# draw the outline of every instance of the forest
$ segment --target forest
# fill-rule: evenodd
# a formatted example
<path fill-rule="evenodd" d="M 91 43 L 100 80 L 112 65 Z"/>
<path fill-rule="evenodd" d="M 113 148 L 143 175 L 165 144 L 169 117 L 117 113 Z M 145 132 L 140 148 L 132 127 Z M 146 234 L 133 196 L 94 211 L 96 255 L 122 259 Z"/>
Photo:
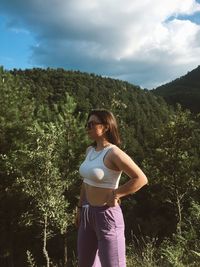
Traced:
<path fill-rule="evenodd" d="M 158 93 L 141 88 L 127 82 L 78 71 L 67 71 L 63 69 L 43 69 L 37 68 L 22 70 L 15 69 L 8 71 L 1 67 L 0 72 L 0 256 L 0 267 L 77 267 L 76 255 L 76 246 L 77 230 L 74 224 L 74 219 L 82 181 L 78 172 L 79 166 L 84 157 L 86 148 L 90 143 L 84 130 L 88 112 L 92 109 L 103 108 L 111 110 L 117 118 L 122 142 L 121 148 L 140 166 L 147 176 L 149 183 L 138 192 L 123 198 L 121 205 L 124 216 L 126 229 L 127 261 L 127 267 L 200 267 L 200 156 L 200 117 L 199 113 L 176 101 L 173 106 Z M 121 181 L 122 184 L 130 178 L 123 174 Z"/>
<path fill-rule="evenodd" d="M 200 112 L 200 89 L 200 66 L 198 66 L 198 67 L 187 73 L 187 74 L 180 77 L 166 84 L 160 86 L 155 89 L 151 91 L 157 95 L 162 96 L 168 104 L 175 105 L 178 103 L 182 105 L 182 107 L 189 109 L 191 112 L 196 113 L 196 114 Z"/>

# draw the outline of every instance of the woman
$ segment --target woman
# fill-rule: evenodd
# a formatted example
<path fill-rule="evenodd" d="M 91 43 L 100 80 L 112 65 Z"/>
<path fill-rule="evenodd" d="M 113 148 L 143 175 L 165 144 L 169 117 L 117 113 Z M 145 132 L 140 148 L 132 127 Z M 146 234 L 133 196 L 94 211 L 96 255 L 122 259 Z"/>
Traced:
<path fill-rule="evenodd" d="M 83 180 L 76 219 L 76 223 L 79 228 L 78 235 L 78 267 L 126 267 L 125 250 L 124 223 L 122 212 L 119 204 L 121 198 L 137 191 L 148 182 L 145 175 L 142 171 L 126 153 L 121 150 L 118 146 L 120 142 L 116 121 L 112 113 L 106 110 L 92 110 L 88 116 L 86 127 L 89 138 L 94 141 L 92 146 L 88 147 L 85 160 L 81 165 L 79 170 Z M 126 173 L 131 178 L 128 182 L 118 187 L 120 177 L 122 172 Z"/>

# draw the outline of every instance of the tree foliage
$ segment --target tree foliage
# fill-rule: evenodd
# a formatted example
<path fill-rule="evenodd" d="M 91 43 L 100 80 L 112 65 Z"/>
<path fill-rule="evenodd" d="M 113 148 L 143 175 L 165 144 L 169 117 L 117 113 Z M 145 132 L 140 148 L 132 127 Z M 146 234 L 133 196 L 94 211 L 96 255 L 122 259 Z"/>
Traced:
<path fill-rule="evenodd" d="M 181 104 L 183 108 L 188 109 L 192 112 L 196 114 L 200 112 L 199 104 L 200 100 L 200 66 L 197 67 L 197 68 L 189 72 L 185 75 L 173 81 L 158 87 L 152 91 L 155 95 L 162 96 L 165 100 L 168 103 L 174 106 L 176 106 L 177 103 Z"/>
<path fill-rule="evenodd" d="M 193 260 L 198 262 L 199 244 L 199 195 L 200 191 L 199 176 L 199 116 L 194 116 L 188 111 L 183 111 L 179 106 L 175 111 L 160 97 L 147 90 L 142 90 L 138 87 L 122 81 L 102 77 L 92 74 L 54 69 L 40 69 L 4 71 L 1 67 L 0 72 L 0 227 L 0 266 L 19 266 L 33 265 L 44 266 L 73 266 L 73 257 L 76 257 L 76 236 L 77 232 L 73 224 L 74 211 L 79 193 L 81 181 L 77 170 L 84 156 L 86 148 L 89 144 L 84 127 L 88 112 L 93 108 L 106 108 L 112 111 L 117 118 L 122 139 L 122 147 L 145 171 L 149 179 L 149 185 L 139 192 L 124 199 L 122 203 L 126 224 L 127 245 L 131 244 L 131 233 L 135 235 L 136 246 L 134 251 L 141 251 L 132 262 L 145 265 L 151 259 L 148 264 L 164 264 L 168 266 L 177 260 L 181 264 L 190 264 Z M 143 236 L 148 235 L 146 244 L 141 245 Z M 122 182 L 128 178 L 123 175 Z M 155 245 L 149 240 L 156 240 Z M 129 251 L 134 247 L 131 245 Z M 158 260 L 162 257 L 163 261 Z"/>

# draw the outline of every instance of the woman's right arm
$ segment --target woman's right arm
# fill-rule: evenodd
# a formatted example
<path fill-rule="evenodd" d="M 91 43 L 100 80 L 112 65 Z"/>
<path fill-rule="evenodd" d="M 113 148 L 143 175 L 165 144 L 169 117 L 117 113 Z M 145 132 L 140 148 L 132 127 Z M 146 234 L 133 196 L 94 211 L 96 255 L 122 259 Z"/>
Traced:
<path fill-rule="evenodd" d="M 77 207 L 80 208 L 82 207 L 83 202 L 85 199 L 85 188 L 84 183 L 82 183 L 80 192 L 80 196 Z"/>
<path fill-rule="evenodd" d="M 77 209 L 75 221 L 75 225 L 78 227 L 79 227 L 81 218 L 80 214 L 81 214 L 82 205 L 83 205 L 85 198 L 86 200 L 85 187 L 83 181 L 82 183 L 80 193 L 80 197 L 77 205 Z M 86 155 L 87 155 L 92 147 L 93 146 L 89 146 L 86 150 Z"/>
<path fill-rule="evenodd" d="M 84 183 L 82 183 L 80 192 L 80 196 L 76 209 L 75 224 L 76 227 L 78 228 L 80 226 L 81 218 L 81 213 L 82 205 L 84 201 L 85 197 L 85 190 Z"/>

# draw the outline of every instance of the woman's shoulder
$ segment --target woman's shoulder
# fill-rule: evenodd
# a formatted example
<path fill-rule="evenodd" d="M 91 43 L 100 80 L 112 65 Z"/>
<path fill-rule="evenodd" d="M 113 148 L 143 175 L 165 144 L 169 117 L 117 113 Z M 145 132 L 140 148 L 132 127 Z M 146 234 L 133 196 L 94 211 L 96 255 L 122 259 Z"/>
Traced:
<path fill-rule="evenodd" d="M 110 158 L 117 166 L 121 166 L 123 168 L 122 166 L 129 164 L 134 160 L 125 152 L 125 151 L 120 148 L 116 146 L 114 146 L 112 150 L 112 152 L 110 156 Z"/>
<path fill-rule="evenodd" d="M 112 145 L 111 150 L 112 157 L 113 156 L 120 156 L 126 154 L 123 150 L 116 145 Z"/>

